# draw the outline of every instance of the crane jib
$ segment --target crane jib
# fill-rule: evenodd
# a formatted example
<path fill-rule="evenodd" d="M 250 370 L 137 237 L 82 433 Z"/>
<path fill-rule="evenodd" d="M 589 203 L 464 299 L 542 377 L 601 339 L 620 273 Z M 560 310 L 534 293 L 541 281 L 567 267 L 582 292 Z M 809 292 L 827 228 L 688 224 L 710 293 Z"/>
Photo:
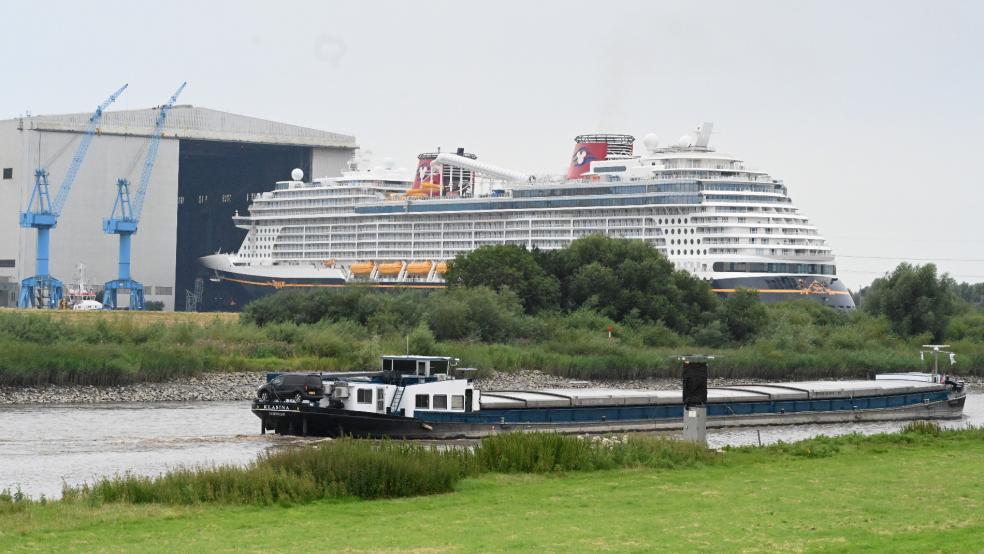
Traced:
<path fill-rule="evenodd" d="M 137 231 L 146 192 L 154 166 L 167 115 L 176 102 L 187 83 L 185 81 L 161 108 L 156 119 L 153 133 L 150 139 L 136 194 L 131 200 L 129 180 L 122 178 L 117 181 L 118 194 L 109 219 L 104 220 L 103 227 L 105 233 L 119 235 L 118 279 L 107 282 L 104 287 L 104 308 L 117 309 L 117 292 L 121 290 L 129 290 L 130 298 L 129 309 L 141 311 L 144 307 L 144 288 L 142 284 L 131 277 L 131 238 Z"/>

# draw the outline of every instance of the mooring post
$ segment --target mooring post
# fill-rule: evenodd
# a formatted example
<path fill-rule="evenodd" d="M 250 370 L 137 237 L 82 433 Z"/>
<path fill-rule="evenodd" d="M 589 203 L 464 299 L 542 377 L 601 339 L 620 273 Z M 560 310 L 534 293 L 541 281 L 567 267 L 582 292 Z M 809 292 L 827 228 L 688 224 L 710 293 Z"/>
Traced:
<path fill-rule="evenodd" d="M 707 388 L 708 375 L 707 360 L 711 358 L 707 356 L 681 356 L 680 359 L 683 363 L 682 373 L 683 399 L 683 439 L 706 446 Z"/>

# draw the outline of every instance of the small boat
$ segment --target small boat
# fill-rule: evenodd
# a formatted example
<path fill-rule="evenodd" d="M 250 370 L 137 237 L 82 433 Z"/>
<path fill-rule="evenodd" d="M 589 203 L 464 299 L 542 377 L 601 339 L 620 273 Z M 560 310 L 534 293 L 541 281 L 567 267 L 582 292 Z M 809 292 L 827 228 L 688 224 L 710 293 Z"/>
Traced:
<path fill-rule="evenodd" d="M 378 269 L 379 275 L 388 276 L 394 276 L 400 274 L 403 268 L 403 262 L 388 262 L 379 264 Z"/>
<path fill-rule="evenodd" d="M 372 272 L 375 266 L 372 262 L 358 262 L 352 264 L 350 268 L 352 275 L 363 276 L 370 275 Z"/>
<path fill-rule="evenodd" d="M 261 429 L 287 435 L 346 436 L 369 438 L 427 439 L 476 438 L 506 432 L 604 433 L 682 429 L 684 408 L 682 391 L 595 389 L 562 389 L 499 391 L 478 391 L 454 358 L 427 356 L 383 356 L 380 372 L 320 374 L 325 385 L 323 397 L 316 401 L 255 400 L 251 411 L 261 419 Z M 966 396 L 964 381 L 934 373 L 881 374 L 873 380 L 787 382 L 707 388 L 707 427 L 961 418 Z"/>
<path fill-rule="evenodd" d="M 412 276 L 425 276 L 429 274 L 433 265 L 431 261 L 421 261 L 419 262 L 413 262 L 407 265 L 407 275 Z"/>

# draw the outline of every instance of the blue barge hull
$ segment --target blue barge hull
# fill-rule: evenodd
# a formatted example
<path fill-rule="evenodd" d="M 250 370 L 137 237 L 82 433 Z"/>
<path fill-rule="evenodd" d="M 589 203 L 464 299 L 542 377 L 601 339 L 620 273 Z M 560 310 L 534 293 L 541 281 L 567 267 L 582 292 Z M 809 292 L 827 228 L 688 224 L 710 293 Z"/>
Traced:
<path fill-rule="evenodd" d="M 256 402 L 252 405 L 252 410 L 261 420 L 262 429 L 284 434 L 320 436 L 349 436 L 365 438 L 438 439 L 476 438 L 506 432 L 530 432 L 545 431 L 577 434 L 682 429 L 683 403 L 635 405 L 568 407 L 486 408 L 472 412 L 418 411 L 412 416 L 339 409 L 303 402 Z M 716 427 L 927 419 L 952 419 L 961 417 L 966 397 L 964 392 L 955 393 L 941 387 L 923 392 L 855 397 L 708 403 L 708 427 Z M 487 393 L 491 397 L 505 393 Z"/>

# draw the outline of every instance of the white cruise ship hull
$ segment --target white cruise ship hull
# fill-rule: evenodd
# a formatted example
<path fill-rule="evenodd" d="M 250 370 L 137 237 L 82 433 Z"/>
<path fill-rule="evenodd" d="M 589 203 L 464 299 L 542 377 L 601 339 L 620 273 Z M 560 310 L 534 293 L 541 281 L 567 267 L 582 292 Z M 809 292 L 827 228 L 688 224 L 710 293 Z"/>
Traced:
<path fill-rule="evenodd" d="M 261 296 L 279 289 L 294 287 L 303 288 L 327 288 L 340 287 L 359 282 L 349 279 L 348 271 L 340 267 L 327 267 L 314 264 L 306 265 L 258 265 L 236 264 L 234 256 L 225 254 L 216 254 L 199 258 L 202 265 L 213 272 L 213 277 L 220 280 L 244 286 L 251 297 Z M 384 279 L 370 282 L 373 286 L 407 288 L 443 288 L 445 284 L 432 282 L 387 280 Z"/>

